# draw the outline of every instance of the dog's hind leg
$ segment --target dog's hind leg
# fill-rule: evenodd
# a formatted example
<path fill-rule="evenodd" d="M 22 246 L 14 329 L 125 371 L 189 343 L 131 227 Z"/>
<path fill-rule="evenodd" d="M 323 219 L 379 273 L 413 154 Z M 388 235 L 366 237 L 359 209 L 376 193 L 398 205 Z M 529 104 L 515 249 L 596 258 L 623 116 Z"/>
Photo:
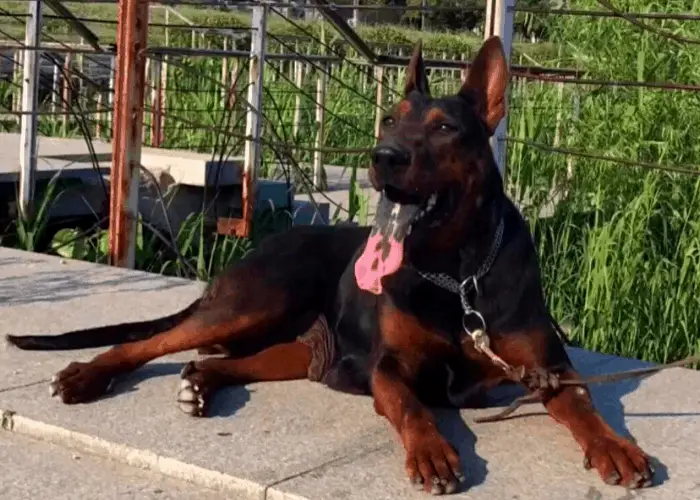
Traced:
<path fill-rule="evenodd" d="M 51 394 L 59 396 L 64 403 L 71 404 L 90 401 L 99 397 L 106 391 L 115 377 L 128 373 L 157 358 L 179 352 L 219 344 L 224 344 L 236 338 L 244 339 L 252 334 L 264 335 L 276 329 L 270 326 L 283 321 L 284 310 L 273 305 L 269 309 L 261 307 L 256 310 L 249 310 L 236 315 L 233 311 L 227 314 L 204 309 L 196 312 L 189 318 L 170 330 L 148 339 L 116 346 L 85 363 L 73 362 L 55 376 L 51 384 Z M 272 344 L 286 339 L 271 336 L 267 341 Z"/>
<path fill-rule="evenodd" d="M 304 267 L 280 272 L 277 263 L 255 260 L 238 266 L 225 276 L 219 279 L 207 290 L 198 306 L 191 315 L 172 328 L 147 339 L 115 346 L 86 363 L 73 363 L 57 374 L 51 384 L 51 394 L 59 396 L 64 403 L 71 404 L 94 400 L 102 395 L 115 377 L 132 371 L 157 358 L 178 352 L 217 345 L 234 346 L 240 343 L 243 356 L 277 344 L 293 341 L 299 333 L 293 326 L 303 317 L 315 317 L 314 313 L 320 306 L 318 296 L 326 292 L 318 287 L 296 288 L 303 279 L 297 275 L 308 271 Z"/>
<path fill-rule="evenodd" d="M 313 381 L 323 381 L 336 360 L 335 338 L 329 327 L 325 315 L 319 315 L 307 329 L 293 341 L 274 345 L 249 356 L 236 358 L 230 357 L 216 357 L 188 363 L 181 373 L 182 382 L 178 394 L 178 401 L 180 409 L 191 416 L 206 417 L 213 394 L 222 387 L 257 382 L 291 380 L 307 378 Z"/>
<path fill-rule="evenodd" d="M 228 386 L 267 381 L 281 381 L 307 378 L 313 355 L 311 346 L 298 340 L 293 342 L 275 345 L 249 357 L 241 358 L 210 358 L 199 361 L 192 361 L 185 366 L 181 374 L 182 380 L 178 394 L 178 403 L 181 410 L 190 415 L 198 417 L 207 416 L 213 395 L 218 389 Z"/>

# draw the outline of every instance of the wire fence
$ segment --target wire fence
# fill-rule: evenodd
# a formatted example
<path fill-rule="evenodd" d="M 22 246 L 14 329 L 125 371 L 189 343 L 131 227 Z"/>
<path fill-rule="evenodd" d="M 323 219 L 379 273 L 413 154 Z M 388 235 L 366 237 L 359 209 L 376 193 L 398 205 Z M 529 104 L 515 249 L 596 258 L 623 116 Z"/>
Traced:
<path fill-rule="evenodd" d="M 144 221 L 171 243 L 177 239 L 195 207 L 204 214 L 204 223 L 224 234 L 241 234 L 230 221 L 247 217 L 245 208 L 254 195 L 245 185 L 249 143 L 260 145 L 260 163 L 253 166 L 255 180 L 256 206 L 280 185 L 279 194 L 269 197 L 300 222 L 351 220 L 365 224 L 371 217 L 371 193 L 366 172 L 381 113 L 400 98 L 405 66 L 413 45 L 407 41 L 382 41 L 380 36 L 354 44 L 327 18 L 321 19 L 315 6 L 267 2 L 264 51 L 260 108 L 251 101 L 250 87 L 255 85 L 252 60 L 256 27 L 250 24 L 250 10 L 261 6 L 256 2 L 241 3 L 165 1 L 150 7 L 148 23 L 149 42 L 144 49 L 145 87 L 141 135 L 145 168 L 158 175 L 151 184 L 165 189 L 168 200 L 154 200 Z M 601 164 L 691 176 L 699 175 L 697 148 L 685 156 L 668 153 L 675 146 L 687 144 L 682 138 L 644 140 L 640 147 L 593 148 L 607 135 L 599 130 L 605 120 L 630 119 L 629 108 L 613 119 L 610 110 L 633 97 L 640 104 L 656 92 L 683 94 L 687 103 L 697 98 L 700 78 L 677 81 L 646 78 L 655 71 L 638 58 L 636 79 L 612 74 L 605 66 L 575 55 L 565 57 L 525 31 L 516 35 L 511 56 L 512 77 L 507 132 L 501 139 L 507 149 L 506 160 L 510 192 L 521 205 L 537 205 L 562 193 L 560 183 L 573 184 L 584 166 Z M 84 140 L 105 197 L 89 208 L 102 221 L 110 199 L 104 176 L 110 161 L 102 159 L 114 138 L 117 22 L 114 2 L 101 1 L 87 12 L 71 5 L 71 15 L 45 11 L 39 46 L 28 43 L 24 36 L 31 18 L 25 9 L 0 5 L 0 122 L 6 135 L 19 132 L 23 115 L 37 116 L 40 137 Z M 696 13 L 622 12 L 606 0 L 596 0 L 602 10 L 556 9 L 520 4 L 509 11 L 521 25 L 533 26 L 534 18 L 584 18 L 596 22 L 616 22 L 670 43 L 669 55 L 677 45 L 691 45 L 697 42 L 662 23 L 696 23 L 700 18 Z M 424 54 L 432 87 L 437 95 L 455 93 L 480 39 L 480 33 L 461 45 L 439 41 L 427 45 Z M 430 14 L 450 15 L 467 11 L 483 14 L 484 5 L 461 7 L 362 6 L 333 10 L 345 20 L 362 20 L 362 12 L 414 14 L 411 24 Z M 39 52 L 38 99 L 33 109 L 23 109 L 22 74 L 27 56 Z M 185 176 L 204 168 L 203 181 L 180 182 L 168 169 L 177 161 L 193 165 Z M 189 199 L 178 217 L 164 209 L 176 196 L 167 189 L 183 183 Z M 251 113 L 257 113 L 262 124 L 259 135 L 251 136 Z M 546 190 L 533 181 L 538 171 L 549 174 Z M 566 37 L 550 28 L 549 37 Z M 198 9 L 184 11 L 190 3 Z M 368 61 L 367 50 L 376 57 Z"/>

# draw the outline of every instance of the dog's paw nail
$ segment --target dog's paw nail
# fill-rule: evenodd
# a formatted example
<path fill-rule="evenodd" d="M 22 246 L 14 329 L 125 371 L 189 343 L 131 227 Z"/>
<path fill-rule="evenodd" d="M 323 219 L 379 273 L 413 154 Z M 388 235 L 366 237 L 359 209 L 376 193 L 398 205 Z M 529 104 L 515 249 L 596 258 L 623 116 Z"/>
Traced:
<path fill-rule="evenodd" d="M 454 474 L 457 479 L 459 482 L 463 482 L 466 480 L 466 476 L 463 473 L 454 471 Z"/>
<path fill-rule="evenodd" d="M 190 381 L 186 379 L 185 379 L 180 382 L 180 389 L 189 389 L 192 385 Z"/>
<path fill-rule="evenodd" d="M 58 393 L 58 390 L 55 384 L 53 383 L 49 385 L 49 393 L 51 398 L 55 397 Z"/>
<path fill-rule="evenodd" d="M 51 379 L 51 383 L 53 384 L 58 381 L 58 377 L 57 375 L 53 375 Z"/>
<path fill-rule="evenodd" d="M 631 479 L 627 485 L 627 487 L 632 488 L 637 488 L 641 485 L 644 478 L 642 474 L 638 472 L 633 475 Z"/>
<path fill-rule="evenodd" d="M 195 396 L 194 392 L 190 389 L 189 388 L 185 388 L 180 391 L 178 398 L 179 401 L 184 402 L 190 403 L 194 401 L 195 397 Z"/>
<path fill-rule="evenodd" d="M 591 468 L 591 462 L 590 457 L 586 456 L 585 456 L 583 460 L 583 466 L 585 470 L 590 470 Z"/>
<path fill-rule="evenodd" d="M 445 493 L 447 494 L 451 494 L 457 491 L 457 484 L 453 482 L 451 482 L 447 484 L 445 488 Z"/>
<path fill-rule="evenodd" d="M 196 383 L 193 387 L 193 389 L 195 392 L 199 392 L 199 387 Z"/>
<path fill-rule="evenodd" d="M 178 405 L 180 410 L 185 413 L 189 415 L 194 415 L 193 409 L 193 405 L 191 403 L 183 402 L 179 402 Z"/>
<path fill-rule="evenodd" d="M 619 474 L 620 473 L 614 472 L 612 474 L 605 479 L 605 483 L 611 485 L 615 485 L 619 484 L 621 478 Z"/>
<path fill-rule="evenodd" d="M 435 485 L 431 488 L 430 493 L 432 495 L 441 495 L 443 492 L 442 487 L 438 485 Z"/>

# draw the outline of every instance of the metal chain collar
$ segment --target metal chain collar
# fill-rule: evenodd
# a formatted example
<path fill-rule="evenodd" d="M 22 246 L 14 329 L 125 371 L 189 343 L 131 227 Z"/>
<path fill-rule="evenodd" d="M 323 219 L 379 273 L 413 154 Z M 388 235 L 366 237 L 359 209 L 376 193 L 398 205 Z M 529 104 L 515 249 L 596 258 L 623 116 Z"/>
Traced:
<path fill-rule="evenodd" d="M 459 295 L 463 311 L 462 326 L 473 342 L 476 350 L 487 355 L 491 361 L 505 371 L 509 372 L 513 369 L 501 358 L 490 349 L 490 342 L 487 332 L 487 326 L 485 320 L 481 314 L 470 305 L 468 297 L 469 292 L 474 288 L 479 294 L 478 281 L 489 272 L 501 248 L 504 230 L 504 221 L 501 217 L 489 254 L 476 273 L 460 282 L 445 273 L 429 273 L 416 271 L 421 277 L 441 288 Z M 470 329 L 466 322 L 469 317 L 476 317 L 481 324 L 482 328 Z"/>
<path fill-rule="evenodd" d="M 489 272 L 500 250 L 502 242 L 504 230 L 504 221 L 501 217 L 489 254 L 476 273 L 460 282 L 446 273 L 428 273 L 417 270 L 417 273 L 423 278 L 439 287 L 458 295 L 459 295 L 464 311 L 473 311 L 468 302 L 467 295 L 472 289 L 476 289 L 479 294 L 478 281 Z"/>

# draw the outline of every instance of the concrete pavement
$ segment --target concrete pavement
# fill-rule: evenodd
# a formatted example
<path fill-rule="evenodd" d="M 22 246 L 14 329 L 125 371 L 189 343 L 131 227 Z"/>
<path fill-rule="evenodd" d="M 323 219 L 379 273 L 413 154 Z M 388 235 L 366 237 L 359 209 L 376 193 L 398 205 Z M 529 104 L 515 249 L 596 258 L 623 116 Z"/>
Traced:
<path fill-rule="evenodd" d="M 3 432 L 0 436 L 0 469 L 2 477 L 0 484 L 0 498 L 16 500 L 34 500 L 41 498 L 56 500 L 96 499 L 105 500 L 124 500 L 131 499 L 154 500 L 221 500 L 221 493 L 170 478 L 158 473 L 124 465 L 120 463 L 57 445 L 32 439 L 15 433 Z"/>
<path fill-rule="evenodd" d="M 3 344 L 0 348 L 0 406 L 5 430 L 57 446 L 40 453 L 58 457 L 45 463 L 62 464 L 62 449 L 146 470 L 202 488 L 201 499 L 211 490 L 221 491 L 220 498 L 291 500 L 365 500 L 426 499 L 408 485 L 403 472 L 403 453 L 387 423 L 375 415 L 370 399 L 337 393 L 307 381 L 248 385 L 223 391 L 215 401 L 213 418 L 197 420 L 180 413 L 175 400 L 179 371 L 184 361 L 197 357 L 192 351 L 156 361 L 117 383 L 113 395 L 88 405 L 66 406 L 48 397 L 48 379 L 72 360 L 87 360 L 98 351 L 44 353 L 19 351 Z M 440 426 L 461 452 L 470 489 L 453 498 L 527 500 L 700 499 L 700 395 L 700 373 L 684 369 L 673 369 L 646 379 L 593 388 L 596 403 L 616 429 L 633 434 L 643 448 L 655 458 L 658 477 L 655 488 L 636 493 L 603 484 L 594 472 L 583 470 L 581 453 L 566 430 L 550 421 L 539 404 L 519 410 L 521 417 L 493 424 L 474 424 L 473 418 L 497 409 L 440 413 Z M 0 334 L 60 333 L 69 329 L 156 317 L 180 309 L 199 294 L 201 284 L 0 248 Z M 641 365 L 637 361 L 571 350 L 578 368 L 585 374 L 602 373 Z M 19 455 L 13 466 L 39 489 L 45 484 L 45 465 L 30 454 Z M 150 491 L 136 492 L 134 498 L 149 498 Z M 100 492 L 96 486 L 94 498 L 109 496 Z M 71 498 L 90 498 L 78 493 Z"/>

